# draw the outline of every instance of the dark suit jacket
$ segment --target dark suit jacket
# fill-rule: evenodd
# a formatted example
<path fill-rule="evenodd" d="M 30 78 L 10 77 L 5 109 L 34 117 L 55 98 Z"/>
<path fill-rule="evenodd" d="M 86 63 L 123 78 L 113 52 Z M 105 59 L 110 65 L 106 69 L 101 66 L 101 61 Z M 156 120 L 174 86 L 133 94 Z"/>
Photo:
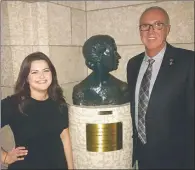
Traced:
<path fill-rule="evenodd" d="M 130 59 L 127 66 L 127 79 L 130 91 L 131 110 L 133 126 L 133 166 L 135 161 L 139 156 L 141 154 L 151 167 L 160 168 L 194 168 L 194 55 L 194 51 L 192 51 L 174 47 L 167 43 L 167 48 L 164 55 L 161 66 L 151 93 L 150 99 L 146 115 L 146 125 L 147 143 L 144 152 L 139 153 L 137 144 L 138 138 L 137 130 L 135 126 L 135 88 L 138 75 L 141 64 L 144 57 L 144 52 Z"/>

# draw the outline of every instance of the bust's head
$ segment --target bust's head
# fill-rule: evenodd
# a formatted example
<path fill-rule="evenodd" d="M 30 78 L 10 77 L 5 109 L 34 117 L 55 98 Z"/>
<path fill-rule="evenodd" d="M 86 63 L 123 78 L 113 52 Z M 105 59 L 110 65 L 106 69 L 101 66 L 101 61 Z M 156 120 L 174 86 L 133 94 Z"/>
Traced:
<path fill-rule="evenodd" d="M 108 35 L 97 35 L 90 37 L 84 44 L 83 49 L 83 53 L 87 67 L 93 70 L 93 71 L 97 71 L 100 69 L 102 70 L 100 71 L 109 72 L 115 70 L 118 68 L 119 60 L 121 58 L 117 51 L 116 43 L 112 37 Z"/>

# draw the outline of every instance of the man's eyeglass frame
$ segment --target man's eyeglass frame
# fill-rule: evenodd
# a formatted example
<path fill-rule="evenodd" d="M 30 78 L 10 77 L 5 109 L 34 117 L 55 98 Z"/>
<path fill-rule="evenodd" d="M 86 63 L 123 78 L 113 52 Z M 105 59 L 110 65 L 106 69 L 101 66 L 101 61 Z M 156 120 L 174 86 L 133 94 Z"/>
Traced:
<path fill-rule="evenodd" d="M 164 26 L 168 26 L 169 24 L 164 23 L 160 22 L 156 22 L 152 24 L 145 24 L 139 25 L 140 32 L 141 31 L 149 31 L 150 29 L 151 26 L 153 30 L 161 30 Z M 148 26 L 148 28 L 147 29 L 143 29 L 142 26 Z M 158 28 L 157 24 L 160 24 L 160 27 Z"/>

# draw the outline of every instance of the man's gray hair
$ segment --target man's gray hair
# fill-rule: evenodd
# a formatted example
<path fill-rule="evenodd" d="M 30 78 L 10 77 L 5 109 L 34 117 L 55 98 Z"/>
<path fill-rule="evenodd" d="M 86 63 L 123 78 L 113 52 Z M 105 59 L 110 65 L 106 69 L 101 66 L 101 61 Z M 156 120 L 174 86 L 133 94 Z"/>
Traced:
<path fill-rule="evenodd" d="M 165 15 L 166 19 L 166 24 L 168 24 L 169 26 L 170 22 L 169 16 L 166 10 L 158 6 L 153 6 L 151 7 L 150 7 L 144 10 L 145 11 L 141 14 L 139 22 L 140 20 L 141 22 L 141 19 L 145 13 L 151 10 L 159 10 Z"/>

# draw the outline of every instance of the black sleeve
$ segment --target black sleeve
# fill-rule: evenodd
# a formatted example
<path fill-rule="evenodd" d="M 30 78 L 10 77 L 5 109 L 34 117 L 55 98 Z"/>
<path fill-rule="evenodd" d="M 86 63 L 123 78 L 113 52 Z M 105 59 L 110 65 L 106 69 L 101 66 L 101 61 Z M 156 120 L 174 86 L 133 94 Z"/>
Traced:
<path fill-rule="evenodd" d="M 67 105 L 63 105 L 62 107 L 61 105 L 60 112 L 61 110 L 61 114 L 62 118 L 61 116 L 62 120 L 61 118 L 62 122 L 61 120 L 62 124 L 64 130 L 65 129 L 69 127 L 69 120 L 68 113 L 68 109 Z"/>
<path fill-rule="evenodd" d="M 13 107 L 12 105 L 11 98 L 13 97 L 8 96 L 8 97 L 2 100 L 1 101 L 1 127 L 5 127 L 4 126 L 9 124 L 10 122 L 10 120 L 12 116 L 13 112 L 11 108 Z"/>

